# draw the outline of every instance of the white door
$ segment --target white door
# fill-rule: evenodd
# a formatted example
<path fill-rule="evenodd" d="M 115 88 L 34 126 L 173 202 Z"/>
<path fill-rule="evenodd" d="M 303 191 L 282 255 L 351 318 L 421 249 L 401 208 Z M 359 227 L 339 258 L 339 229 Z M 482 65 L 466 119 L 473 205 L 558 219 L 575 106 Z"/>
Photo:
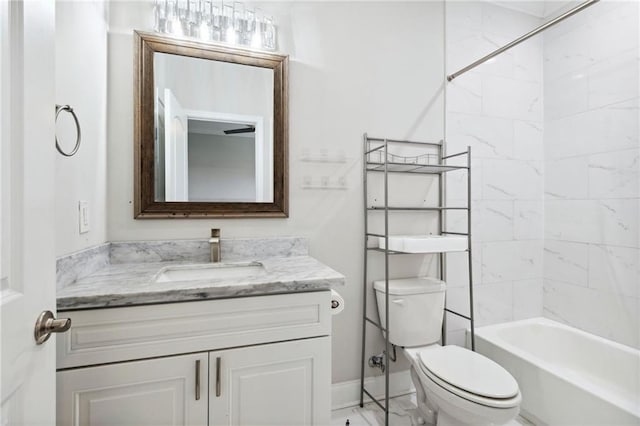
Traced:
<path fill-rule="evenodd" d="M 188 117 L 184 109 L 173 93 L 170 89 L 165 89 L 164 101 L 165 111 L 165 201 L 188 201 Z"/>
<path fill-rule="evenodd" d="M 67 370 L 58 372 L 58 391 L 57 424 L 90 426 L 94 425 L 133 426 L 159 426 L 168 425 L 177 426 L 198 425 L 203 426 L 207 424 L 208 406 L 207 382 L 208 358 L 207 353 L 196 354 L 155 359 Z"/>
<path fill-rule="evenodd" d="M 209 425 L 214 426 L 228 425 L 233 426 L 284 426 L 325 425 L 330 423 L 330 389 L 331 375 L 330 366 L 331 352 L 330 337 L 317 338 L 213 352 L 210 353 Z"/>
<path fill-rule="evenodd" d="M 43 310 L 55 311 L 55 295 L 54 198 L 54 168 L 55 154 L 54 135 L 55 95 L 54 62 L 55 2 L 48 0 L 0 1 L 0 205 L 0 279 L 0 425 L 55 425 L 55 338 L 37 346 L 34 337 L 34 323 Z"/>

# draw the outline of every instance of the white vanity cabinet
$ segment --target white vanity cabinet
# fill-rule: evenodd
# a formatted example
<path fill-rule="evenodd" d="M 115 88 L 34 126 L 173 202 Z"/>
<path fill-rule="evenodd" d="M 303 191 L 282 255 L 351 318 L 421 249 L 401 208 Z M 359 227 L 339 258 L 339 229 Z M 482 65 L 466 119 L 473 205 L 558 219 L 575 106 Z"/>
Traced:
<path fill-rule="evenodd" d="M 57 336 L 57 425 L 64 425 L 283 425 L 324 425 L 330 422 L 331 345 L 330 340 L 330 291 L 313 292 L 115 308 L 60 312 L 73 320 L 69 333 Z"/>
<path fill-rule="evenodd" d="M 207 370 L 208 358 L 207 353 L 201 353 L 140 361 L 128 362 L 62 371 L 57 372 L 57 425 L 102 425 L 135 426 L 185 425 L 206 425 L 208 416 L 207 384 Z M 201 368 L 199 381 L 196 377 L 196 364 L 199 360 Z M 200 399 L 196 398 L 196 386 L 205 384 L 200 390 Z"/>
<path fill-rule="evenodd" d="M 210 426 L 261 425 L 297 426 L 304 425 L 329 425 L 330 395 L 330 336 L 275 344 L 213 352 L 209 354 L 210 376 L 209 380 L 211 384 L 209 394 Z"/>

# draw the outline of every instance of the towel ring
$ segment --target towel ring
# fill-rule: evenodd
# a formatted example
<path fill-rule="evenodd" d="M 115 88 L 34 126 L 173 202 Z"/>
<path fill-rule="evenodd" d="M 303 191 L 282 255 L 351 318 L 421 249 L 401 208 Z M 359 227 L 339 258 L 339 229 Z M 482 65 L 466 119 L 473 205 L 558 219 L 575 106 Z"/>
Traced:
<path fill-rule="evenodd" d="M 56 109 L 55 120 L 57 121 L 58 116 L 62 110 L 67 111 L 72 115 L 75 122 L 77 133 L 77 138 L 76 143 L 73 149 L 70 153 L 65 152 L 60 146 L 58 141 L 57 134 L 55 137 L 55 141 L 58 152 L 64 156 L 69 157 L 75 155 L 78 150 L 80 146 L 81 140 L 81 130 L 79 122 L 77 117 L 73 109 L 70 105 L 56 105 Z"/>

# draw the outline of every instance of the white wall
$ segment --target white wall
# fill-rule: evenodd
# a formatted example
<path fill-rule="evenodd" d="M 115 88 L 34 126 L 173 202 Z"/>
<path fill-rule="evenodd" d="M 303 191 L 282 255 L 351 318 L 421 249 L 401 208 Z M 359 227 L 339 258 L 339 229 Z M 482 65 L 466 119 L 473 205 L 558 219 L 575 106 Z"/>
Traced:
<path fill-rule="evenodd" d="M 56 210 L 56 255 L 61 256 L 91 246 L 105 242 L 107 238 L 106 198 L 107 158 L 106 112 L 107 106 L 107 49 L 108 5 L 105 1 L 58 1 L 56 3 L 56 65 L 55 70 L 56 104 L 70 104 L 78 116 L 82 133 L 82 142 L 79 150 L 75 156 L 68 158 L 56 153 Z M 76 136 L 74 124 L 69 114 L 61 112 L 58 122 L 57 131 L 61 145 L 67 150 L 72 150 Z M 81 199 L 89 202 L 90 233 L 79 234 L 79 222 L 78 203 Z"/>
<path fill-rule="evenodd" d="M 273 71 L 267 68 L 253 67 L 236 64 L 168 54 L 154 55 L 154 73 L 157 79 L 156 86 L 159 90 L 160 97 L 163 98 L 165 88 L 170 88 L 184 109 L 191 110 L 257 116 L 263 117 L 266 121 L 273 113 Z"/>
<path fill-rule="evenodd" d="M 483 325 L 542 315 L 543 175 L 543 111 L 542 38 L 532 39 L 453 80 L 447 87 L 447 135 L 448 153 L 460 152 L 472 146 L 472 209 L 473 265 L 476 325 Z M 483 1 L 446 2 L 447 72 L 452 73 L 538 26 L 541 22 L 539 18 Z M 467 262 L 464 255 L 449 255 L 448 270 L 448 306 L 468 314 Z M 466 174 L 447 174 L 448 205 L 466 205 Z M 448 325 L 450 343 L 462 343 L 468 323 L 450 315 Z M 467 232 L 466 213 L 448 213 L 448 227 L 450 231 Z"/>
<path fill-rule="evenodd" d="M 134 220 L 132 205 L 133 190 L 132 29 L 148 30 L 153 26 L 151 3 L 111 3 L 109 43 L 109 185 L 108 236 L 110 240 L 152 240 L 172 238 L 206 238 L 211 227 L 221 228 L 223 237 L 298 235 L 310 237 L 311 254 L 346 276 L 348 284 L 340 291 L 346 299 L 346 311 L 334 318 L 333 361 L 333 382 L 359 378 L 362 301 L 362 234 L 363 230 L 361 157 L 363 132 L 389 137 L 440 140 L 443 135 L 443 4 L 439 2 L 370 2 L 341 2 L 337 3 L 303 2 L 261 3 L 261 8 L 274 13 L 279 29 L 281 50 L 290 55 L 290 215 L 288 219 L 165 220 Z M 343 191 L 302 190 L 303 176 L 310 174 L 335 177 L 344 175 L 348 189 Z M 312 164 L 301 161 L 304 152 L 316 153 L 325 149 L 331 156 L 342 151 L 348 162 L 342 165 Z M 372 354 L 382 350 L 381 339 L 372 328 L 367 353 Z M 368 302 L 373 307 L 372 293 Z"/>
<path fill-rule="evenodd" d="M 189 171 L 189 201 L 254 201 L 256 192 L 255 141 L 254 137 L 229 136 L 189 133 L 188 157 Z"/>
<path fill-rule="evenodd" d="M 222 114 L 231 114 L 245 120 L 262 120 L 262 138 L 265 150 L 269 152 L 265 162 L 271 163 L 273 126 L 273 71 L 269 69 L 167 54 L 154 55 L 154 72 L 159 98 L 164 99 L 165 88 L 169 88 L 173 93 L 182 107 L 189 112 L 197 111 L 205 114 L 201 118 L 208 118 Z M 268 187 L 272 186 L 272 178 L 269 174 L 269 182 Z M 232 121 L 232 119 L 217 118 L 221 121 Z"/>
<path fill-rule="evenodd" d="M 639 236 L 640 206 L 640 173 L 639 130 L 640 122 L 639 59 L 640 10 L 638 2 L 603 1 L 575 16 L 561 25 L 544 33 L 545 109 L 545 176 L 544 315 L 630 346 L 640 347 L 640 240 Z"/>

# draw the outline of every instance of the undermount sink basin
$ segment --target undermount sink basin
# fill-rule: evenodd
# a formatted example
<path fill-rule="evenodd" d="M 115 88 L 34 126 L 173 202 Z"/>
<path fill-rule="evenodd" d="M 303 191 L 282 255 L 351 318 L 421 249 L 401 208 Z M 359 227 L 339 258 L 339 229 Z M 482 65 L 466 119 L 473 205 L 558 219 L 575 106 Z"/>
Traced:
<path fill-rule="evenodd" d="M 196 280 L 240 278 L 252 277 L 261 275 L 265 273 L 264 267 L 260 264 L 256 263 L 250 264 L 231 265 L 219 264 L 192 265 L 169 267 L 164 268 L 155 278 L 155 282 L 190 281 Z"/>

